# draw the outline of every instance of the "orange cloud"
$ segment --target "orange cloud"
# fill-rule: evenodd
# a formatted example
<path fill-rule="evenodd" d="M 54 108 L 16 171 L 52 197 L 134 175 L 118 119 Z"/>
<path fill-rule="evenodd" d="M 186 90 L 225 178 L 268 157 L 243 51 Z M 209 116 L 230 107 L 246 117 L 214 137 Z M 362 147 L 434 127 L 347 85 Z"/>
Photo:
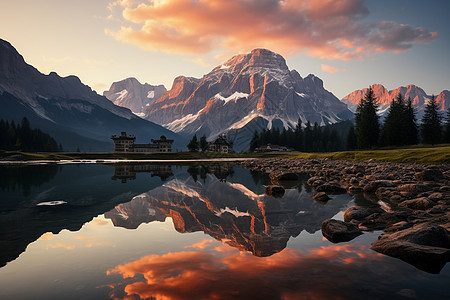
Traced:
<path fill-rule="evenodd" d="M 336 299 L 365 298 L 366 289 L 375 290 L 382 295 L 383 289 L 388 295 L 386 284 L 401 280 L 403 275 L 410 271 L 409 267 L 402 272 L 395 263 L 386 264 L 381 260 L 385 259 L 364 246 L 345 244 L 347 245 L 332 245 L 307 252 L 302 252 L 291 249 L 286 249 L 272 256 L 261 258 L 234 250 L 223 252 L 180 252 L 146 256 L 136 261 L 118 266 L 108 271 L 108 275 L 119 274 L 124 278 L 123 282 L 112 285 L 111 297 L 117 299 L 132 299 L 136 296 L 146 299 L 293 299 Z M 395 268 L 395 272 L 389 269 Z M 379 269 L 382 264 L 383 270 Z"/>
<path fill-rule="evenodd" d="M 341 69 L 330 66 L 329 65 L 321 64 L 321 69 L 324 71 L 332 74 L 338 72 L 343 72 L 347 70 L 345 69 Z"/>
<path fill-rule="evenodd" d="M 384 21 L 373 23 L 365 23 L 361 20 L 370 14 L 363 0 L 327 0 L 323 1 L 303 0 L 237 0 L 233 1 L 213 0 L 162 0 L 160 1 L 117 1 L 110 4 L 109 9 L 120 8 L 123 25 L 119 30 L 106 29 L 106 33 L 121 41 L 137 45 L 146 50 L 185 54 L 205 54 L 221 48 L 222 51 L 245 52 L 255 48 L 267 48 L 285 55 L 293 55 L 301 51 L 320 58 L 347 60 L 360 59 L 377 52 L 390 52 L 397 53 L 410 49 L 414 44 L 430 42 L 437 36 L 437 32 L 431 32 L 424 28 Z"/>

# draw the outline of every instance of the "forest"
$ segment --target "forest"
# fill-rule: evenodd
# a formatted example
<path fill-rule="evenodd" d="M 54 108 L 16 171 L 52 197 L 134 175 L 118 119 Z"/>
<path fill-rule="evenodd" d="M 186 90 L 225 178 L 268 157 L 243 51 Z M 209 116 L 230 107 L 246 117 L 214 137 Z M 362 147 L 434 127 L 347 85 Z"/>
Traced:
<path fill-rule="evenodd" d="M 49 135 L 43 132 L 39 129 L 32 129 L 30 123 L 27 118 L 23 118 L 21 123 L 17 125 L 14 121 L 8 122 L 10 121 L 1 119 L 0 122 L 0 149 L 5 150 L 9 150 L 29 152 L 53 152 L 62 151 L 62 145 L 58 145 L 56 141 Z"/>

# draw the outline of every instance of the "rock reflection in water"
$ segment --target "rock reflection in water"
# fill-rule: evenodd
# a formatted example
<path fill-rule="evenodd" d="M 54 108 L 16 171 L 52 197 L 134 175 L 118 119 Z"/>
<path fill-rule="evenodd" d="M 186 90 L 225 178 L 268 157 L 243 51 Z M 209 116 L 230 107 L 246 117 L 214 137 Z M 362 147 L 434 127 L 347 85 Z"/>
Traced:
<path fill-rule="evenodd" d="M 193 171 L 192 166 L 190 173 L 195 175 L 186 179 L 173 179 L 156 188 L 138 196 L 129 203 L 122 204 L 106 214 L 116 225 L 128 228 L 137 226 L 142 222 L 149 222 L 162 219 L 161 214 L 172 218 L 175 229 L 180 233 L 202 231 L 214 238 L 240 250 L 249 251 L 257 256 L 269 256 L 284 249 L 290 237 L 297 237 L 304 229 L 311 234 L 321 229 L 322 221 L 332 217 L 345 208 L 351 198 L 348 194 L 338 195 L 333 195 L 331 200 L 325 205 L 314 201 L 307 191 L 304 184 L 287 190 L 282 198 L 275 198 L 253 191 L 241 183 L 229 182 L 224 181 L 224 177 L 218 178 L 213 174 L 203 173 L 201 167 Z"/>

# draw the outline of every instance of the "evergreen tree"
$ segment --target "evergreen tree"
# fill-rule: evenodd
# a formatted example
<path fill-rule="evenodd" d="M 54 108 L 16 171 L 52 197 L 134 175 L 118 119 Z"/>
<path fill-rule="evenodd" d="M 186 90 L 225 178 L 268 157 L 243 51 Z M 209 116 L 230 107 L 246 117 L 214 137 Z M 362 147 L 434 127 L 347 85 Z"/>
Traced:
<path fill-rule="evenodd" d="M 203 153 L 204 152 L 208 149 L 208 147 L 209 145 L 206 139 L 206 137 L 204 134 L 200 139 L 199 143 L 199 147 Z"/>
<path fill-rule="evenodd" d="M 307 121 L 303 133 L 303 148 L 302 150 L 306 152 L 311 152 L 313 148 L 313 130 L 310 121 Z"/>
<path fill-rule="evenodd" d="M 302 123 L 301 118 L 299 118 L 294 132 L 295 136 L 295 138 L 292 144 L 292 147 L 296 150 L 301 151 L 303 147 L 303 136 Z"/>
<path fill-rule="evenodd" d="M 360 149 L 366 149 L 374 147 L 378 144 L 379 134 L 379 118 L 376 113 L 378 108 L 372 87 L 369 87 L 364 97 L 360 102 L 358 106 L 355 114 L 356 126 L 356 130 L 357 144 Z"/>
<path fill-rule="evenodd" d="M 402 135 L 404 136 L 404 140 L 406 145 L 414 145 L 418 143 L 418 127 L 416 117 L 416 112 L 412 104 L 411 98 L 408 98 L 406 104 L 404 118 L 405 118 L 404 123 L 404 125 Z"/>
<path fill-rule="evenodd" d="M 355 132 L 354 126 L 351 126 L 348 131 L 347 135 L 346 144 L 346 149 L 349 150 L 355 150 L 357 147 L 356 133 Z"/>
<path fill-rule="evenodd" d="M 199 149 L 199 143 L 197 139 L 197 137 L 195 134 L 187 146 L 188 150 L 191 152 L 197 152 Z"/>
<path fill-rule="evenodd" d="M 257 131 L 255 130 L 252 138 L 250 143 L 250 147 L 249 151 L 252 152 L 254 152 L 257 147 L 258 149 L 259 143 L 259 135 Z"/>
<path fill-rule="evenodd" d="M 405 119 L 406 109 L 404 99 L 401 93 L 399 93 L 396 98 L 392 101 L 388 110 L 388 113 L 385 119 L 384 125 L 382 131 L 381 140 L 381 144 L 385 146 L 390 145 L 395 145 L 397 146 L 405 144 L 405 139 L 404 135 L 405 131 L 405 125 L 406 117 Z"/>
<path fill-rule="evenodd" d="M 444 142 L 446 143 L 450 143 L 450 106 L 446 113 L 445 125 L 445 129 Z"/>
<path fill-rule="evenodd" d="M 421 127 L 421 132 L 424 145 L 425 144 L 429 144 L 433 145 L 440 142 L 441 136 L 441 120 L 442 118 L 438 110 L 438 107 L 433 94 L 431 100 L 427 104 L 425 108 L 424 116 L 422 120 Z"/>

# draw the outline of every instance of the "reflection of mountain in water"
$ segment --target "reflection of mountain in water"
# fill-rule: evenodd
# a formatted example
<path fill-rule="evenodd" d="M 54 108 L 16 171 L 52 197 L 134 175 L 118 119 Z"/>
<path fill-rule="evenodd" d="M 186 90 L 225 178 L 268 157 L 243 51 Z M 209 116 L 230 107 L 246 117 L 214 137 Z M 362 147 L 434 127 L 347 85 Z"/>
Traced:
<path fill-rule="evenodd" d="M 145 199 L 148 203 L 143 210 L 142 205 L 132 202 L 124 204 L 107 214 L 116 224 L 121 217 L 134 226 L 133 219 L 143 219 L 142 212 L 151 208 L 162 213 L 167 216 L 172 218 L 176 230 L 182 233 L 189 232 L 202 231 L 217 239 L 241 250 L 249 251 L 258 256 L 268 256 L 280 251 L 285 248 L 290 237 L 298 236 L 304 230 L 310 233 L 320 230 L 322 221 L 332 217 L 344 207 L 350 199 L 348 195 L 336 195 L 325 205 L 317 203 L 309 196 L 304 187 L 296 189 L 288 189 L 282 198 L 275 198 L 253 192 L 241 183 L 225 182 L 208 173 L 205 179 L 196 181 L 191 177 L 186 180 L 174 179 L 140 196 L 135 201 Z M 154 216 L 149 216 L 147 221 L 151 221 Z"/>
<path fill-rule="evenodd" d="M 153 221 L 157 221 L 164 222 L 167 216 L 160 211 L 160 210 L 152 208 L 146 198 L 147 197 L 136 196 L 129 202 L 120 204 L 110 211 L 105 213 L 104 216 L 112 220 L 114 226 L 121 227 L 128 229 L 136 229 L 140 224 L 144 223 L 148 223 Z"/>
<path fill-rule="evenodd" d="M 25 177 L 19 180 L 17 176 L 4 177 L 15 183 L 15 188 L 0 189 L 0 267 L 19 256 L 25 250 L 28 245 L 36 240 L 43 234 L 47 232 L 57 233 L 64 229 L 78 231 L 84 224 L 100 214 L 110 210 L 121 203 L 127 202 L 135 196 L 151 188 L 157 187 L 163 183 L 159 177 L 139 176 L 134 180 L 125 184 L 111 180 L 112 167 L 104 165 L 83 165 L 56 166 L 52 165 L 15 167 L 13 174 L 21 174 Z M 57 206 L 36 206 L 39 202 L 64 201 L 68 204 Z M 6 168 L 0 167 L 0 175 L 12 173 Z M 43 174 L 41 179 L 36 179 Z"/>

